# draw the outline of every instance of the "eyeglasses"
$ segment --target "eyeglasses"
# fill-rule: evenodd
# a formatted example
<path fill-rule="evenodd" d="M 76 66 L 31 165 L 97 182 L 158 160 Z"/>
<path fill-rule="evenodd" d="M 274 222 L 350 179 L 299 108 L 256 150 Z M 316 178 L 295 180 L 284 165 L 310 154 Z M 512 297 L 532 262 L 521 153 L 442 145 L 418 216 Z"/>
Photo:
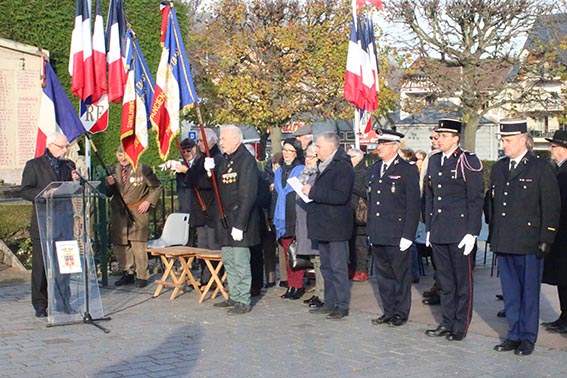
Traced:
<path fill-rule="evenodd" d="M 439 136 L 430 136 L 429 139 L 432 140 L 438 140 L 439 138 Z"/>
<path fill-rule="evenodd" d="M 392 141 L 387 141 L 379 140 L 378 143 L 380 145 L 392 145 L 397 143 L 398 142 Z"/>
<path fill-rule="evenodd" d="M 197 143 L 202 143 L 203 141 L 203 139 L 197 139 Z"/>
<path fill-rule="evenodd" d="M 52 144 L 63 150 L 64 149 L 68 149 L 69 147 L 68 143 L 67 145 L 59 145 L 55 143 L 50 143 Z"/>
<path fill-rule="evenodd" d="M 283 152 L 294 153 L 297 151 L 294 149 L 288 149 L 284 148 L 283 151 Z"/>
<path fill-rule="evenodd" d="M 192 149 L 183 149 L 183 153 L 188 153 L 192 152 Z"/>
<path fill-rule="evenodd" d="M 306 155 L 305 158 L 308 159 L 313 159 L 317 158 L 317 155 Z"/>

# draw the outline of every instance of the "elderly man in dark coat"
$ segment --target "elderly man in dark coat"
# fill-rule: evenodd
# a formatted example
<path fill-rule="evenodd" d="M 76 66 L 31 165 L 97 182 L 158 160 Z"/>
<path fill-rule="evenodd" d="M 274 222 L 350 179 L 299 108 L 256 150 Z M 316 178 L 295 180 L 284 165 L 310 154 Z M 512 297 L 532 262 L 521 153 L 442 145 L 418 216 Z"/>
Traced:
<path fill-rule="evenodd" d="M 222 206 L 225 212 L 226 220 L 219 219 L 216 228 L 216 236 L 222 247 L 222 260 L 227 274 L 230 296 L 228 300 L 215 304 L 216 307 L 231 307 L 226 314 L 233 315 L 243 314 L 251 311 L 250 298 L 251 278 L 250 255 L 250 247 L 260 244 L 260 220 L 259 213 L 255 207 L 258 187 L 258 170 L 255 159 L 242 143 L 243 136 L 241 131 L 237 126 L 229 125 L 221 128 L 219 144 L 225 156 L 218 165 L 213 158 L 206 158 L 204 164 L 205 170 L 214 170 L 218 183 Z"/>
<path fill-rule="evenodd" d="M 559 187 L 561 198 L 561 210 L 559 224 L 556 236 L 549 255 L 544 259 L 543 282 L 548 284 L 557 286 L 561 314 L 555 321 L 541 323 L 548 331 L 559 333 L 567 333 L 567 252 L 566 248 L 567 244 L 567 139 L 567 131 L 563 130 L 557 130 L 552 139 L 545 138 L 550 142 L 549 149 L 552 159 L 556 166 L 556 175 Z"/>
<path fill-rule="evenodd" d="M 75 164 L 71 161 L 64 158 L 67 151 L 68 143 L 67 138 L 62 133 L 55 133 L 48 136 L 46 142 L 47 147 L 43 155 L 28 161 L 25 166 L 22 176 L 22 182 L 21 197 L 33 203 L 32 216 L 30 232 L 33 241 L 32 262 L 32 304 L 35 310 L 36 317 L 47 317 L 48 296 L 46 275 L 44 267 L 44 263 L 38 223 L 34 201 L 36 196 L 48 186 L 51 182 L 76 180 L 79 178 L 77 174 L 74 170 Z M 55 230 L 56 233 L 65 230 Z"/>
<path fill-rule="evenodd" d="M 349 157 L 339 143 L 339 136 L 334 133 L 323 133 L 316 138 L 316 146 L 318 157 L 320 161 L 318 174 L 313 185 L 305 184 L 301 191 L 312 200 L 307 209 L 308 238 L 318 242 L 321 262 L 321 270 L 324 280 L 325 301 L 324 306 L 310 310 L 311 313 L 327 314 L 327 319 L 341 319 L 349 314 L 350 288 L 348 276 L 349 241 L 352 235 L 354 222 L 351 201 L 351 197 L 354 180 L 353 168 Z"/>
<path fill-rule="evenodd" d="M 561 202 L 557 181 L 551 166 L 547 161 L 538 158 L 528 150 L 527 122 L 523 120 L 500 120 L 500 133 L 505 157 L 496 162 L 492 168 L 490 180 L 489 205 L 491 209 L 490 230 L 490 248 L 497 253 L 501 284 L 504 297 L 506 316 L 509 327 L 506 339 L 493 348 L 499 352 L 513 351 L 517 355 L 528 355 L 533 352 L 539 329 L 539 310 L 541 281 L 543 266 L 543 258 L 548 254 L 555 237 L 560 214 Z"/>

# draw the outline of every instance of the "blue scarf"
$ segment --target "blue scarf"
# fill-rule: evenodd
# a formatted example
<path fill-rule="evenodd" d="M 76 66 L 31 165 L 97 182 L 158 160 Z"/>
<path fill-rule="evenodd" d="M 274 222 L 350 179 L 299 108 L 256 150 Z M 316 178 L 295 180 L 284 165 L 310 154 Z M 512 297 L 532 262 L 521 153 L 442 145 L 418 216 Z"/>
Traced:
<path fill-rule="evenodd" d="M 282 188 L 282 169 L 281 167 L 276 170 L 274 178 L 274 187 L 278 195 L 274 212 L 274 217 L 273 222 L 276 229 L 276 239 L 278 239 L 286 233 L 286 195 L 294 191 L 293 190 L 286 180 L 286 185 Z M 305 167 L 301 164 L 294 167 L 289 174 L 288 179 L 290 178 L 299 176 Z"/>

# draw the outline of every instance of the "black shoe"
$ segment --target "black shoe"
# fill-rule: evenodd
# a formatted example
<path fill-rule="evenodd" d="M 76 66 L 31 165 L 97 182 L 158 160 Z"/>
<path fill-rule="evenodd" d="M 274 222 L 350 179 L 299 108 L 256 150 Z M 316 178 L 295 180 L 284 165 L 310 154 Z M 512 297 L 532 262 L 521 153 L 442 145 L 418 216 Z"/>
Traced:
<path fill-rule="evenodd" d="M 319 308 L 323 306 L 325 304 L 317 297 L 315 297 L 309 305 L 309 308 L 312 309 Z"/>
<path fill-rule="evenodd" d="M 388 323 L 391 321 L 392 317 L 388 316 L 384 314 L 384 315 L 381 316 L 375 319 L 372 319 L 371 322 L 374 325 L 378 325 Z"/>
<path fill-rule="evenodd" d="M 43 318 L 48 316 L 46 309 L 35 310 L 35 316 L 38 318 Z"/>
<path fill-rule="evenodd" d="M 349 310 L 336 307 L 326 316 L 326 319 L 337 320 L 341 319 L 349 315 Z"/>
<path fill-rule="evenodd" d="M 251 305 L 247 305 L 242 303 L 236 302 L 234 306 L 227 311 L 227 315 L 239 315 L 247 313 L 251 311 Z"/>
<path fill-rule="evenodd" d="M 430 329 L 425 331 L 425 334 L 431 337 L 438 337 L 445 336 L 449 335 L 452 331 L 449 329 L 443 326 L 439 325 L 436 329 Z"/>
<path fill-rule="evenodd" d="M 502 294 L 496 294 L 497 301 L 498 300 L 504 300 L 504 298 Z"/>
<path fill-rule="evenodd" d="M 280 281 L 279 284 L 280 287 L 288 288 L 288 281 Z"/>
<path fill-rule="evenodd" d="M 229 298 L 229 299 L 222 302 L 216 303 L 212 305 L 215 307 L 221 308 L 234 307 L 237 302 Z"/>
<path fill-rule="evenodd" d="M 252 297 L 256 297 L 261 295 L 261 289 L 259 288 L 251 288 L 250 291 L 250 296 Z"/>
<path fill-rule="evenodd" d="M 312 302 L 316 297 L 318 300 L 318 297 L 314 295 L 308 299 L 304 300 L 303 303 L 308 305 L 312 303 Z"/>
<path fill-rule="evenodd" d="M 495 346 L 493 350 L 500 352 L 505 352 L 514 350 L 520 345 L 520 341 L 516 341 L 505 339 L 502 343 Z"/>
<path fill-rule="evenodd" d="M 396 327 L 401 326 L 407 322 L 405 319 L 400 316 L 400 315 L 397 314 L 392 317 L 392 318 L 388 323 L 388 325 L 394 326 Z"/>
<path fill-rule="evenodd" d="M 446 336 L 446 339 L 450 341 L 461 341 L 466 337 L 466 333 L 461 331 L 454 331 L 452 332 Z"/>
<path fill-rule="evenodd" d="M 502 310 L 497 313 L 497 317 L 501 318 L 505 318 L 506 316 L 506 312 L 504 308 L 503 310 Z"/>
<path fill-rule="evenodd" d="M 265 289 L 273 287 L 277 284 L 274 282 L 270 282 L 272 283 L 266 283 L 264 286 L 264 288 L 267 288 Z"/>
<path fill-rule="evenodd" d="M 514 352 L 515 355 L 519 355 L 521 356 L 528 355 L 532 354 L 532 353 L 534 349 L 534 343 L 531 342 L 527 340 L 522 340 Z"/>
<path fill-rule="evenodd" d="M 135 278 L 134 274 L 128 274 L 127 272 L 123 272 L 122 277 L 116 281 L 115 281 L 114 285 L 117 286 L 121 286 L 135 283 Z"/>
<path fill-rule="evenodd" d="M 422 300 L 422 303 L 428 305 L 440 305 L 441 301 L 440 300 L 440 296 L 438 295 L 433 295 L 432 297 L 426 298 Z"/>
<path fill-rule="evenodd" d="M 148 280 L 142 279 L 136 279 L 135 282 L 135 286 L 138 288 L 143 288 L 147 286 L 148 284 Z"/>
<path fill-rule="evenodd" d="M 562 323 L 564 321 L 560 318 L 557 319 L 557 320 L 550 322 L 543 322 L 540 324 L 546 328 L 552 327 L 556 327 Z M 566 322 L 567 324 L 567 321 L 565 321 Z"/>
<path fill-rule="evenodd" d="M 560 333 L 562 334 L 567 333 L 567 323 L 561 323 L 554 327 L 550 327 L 546 328 L 546 330 L 552 333 Z"/>
<path fill-rule="evenodd" d="M 304 294 L 305 292 L 304 288 L 296 288 L 294 292 L 289 297 L 290 300 L 297 300 L 301 298 Z"/>
<path fill-rule="evenodd" d="M 313 308 L 309 310 L 309 313 L 314 314 L 327 314 L 331 313 L 333 309 L 324 306 L 317 308 Z"/>
<path fill-rule="evenodd" d="M 293 293 L 297 290 L 296 288 L 288 287 L 286 291 L 283 295 L 280 296 L 280 298 L 285 299 L 289 299 Z"/>

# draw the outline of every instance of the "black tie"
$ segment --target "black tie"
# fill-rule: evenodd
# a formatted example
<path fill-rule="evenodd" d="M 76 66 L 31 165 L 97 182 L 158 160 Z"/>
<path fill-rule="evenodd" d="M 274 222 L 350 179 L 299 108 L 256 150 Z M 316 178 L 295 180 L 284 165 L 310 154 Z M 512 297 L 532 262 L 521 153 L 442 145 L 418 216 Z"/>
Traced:
<path fill-rule="evenodd" d="M 515 160 L 511 160 L 510 163 L 510 167 L 509 171 L 511 172 L 514 171 L 515 168 L 517 163 L 516 162 Z"/>
<path fill-rule="evenodd" d="M 444 166 L 447 162 L 448 158 L 447 156 L 443 156 L 442 162 L 442 166 Z"/>
<path fill-rule="evenodd" d="M 388 165 L 387 164 L 383 164 L 382 169 L 381 177 L 383 176 L 386 171 L 388 167 Z"/>

